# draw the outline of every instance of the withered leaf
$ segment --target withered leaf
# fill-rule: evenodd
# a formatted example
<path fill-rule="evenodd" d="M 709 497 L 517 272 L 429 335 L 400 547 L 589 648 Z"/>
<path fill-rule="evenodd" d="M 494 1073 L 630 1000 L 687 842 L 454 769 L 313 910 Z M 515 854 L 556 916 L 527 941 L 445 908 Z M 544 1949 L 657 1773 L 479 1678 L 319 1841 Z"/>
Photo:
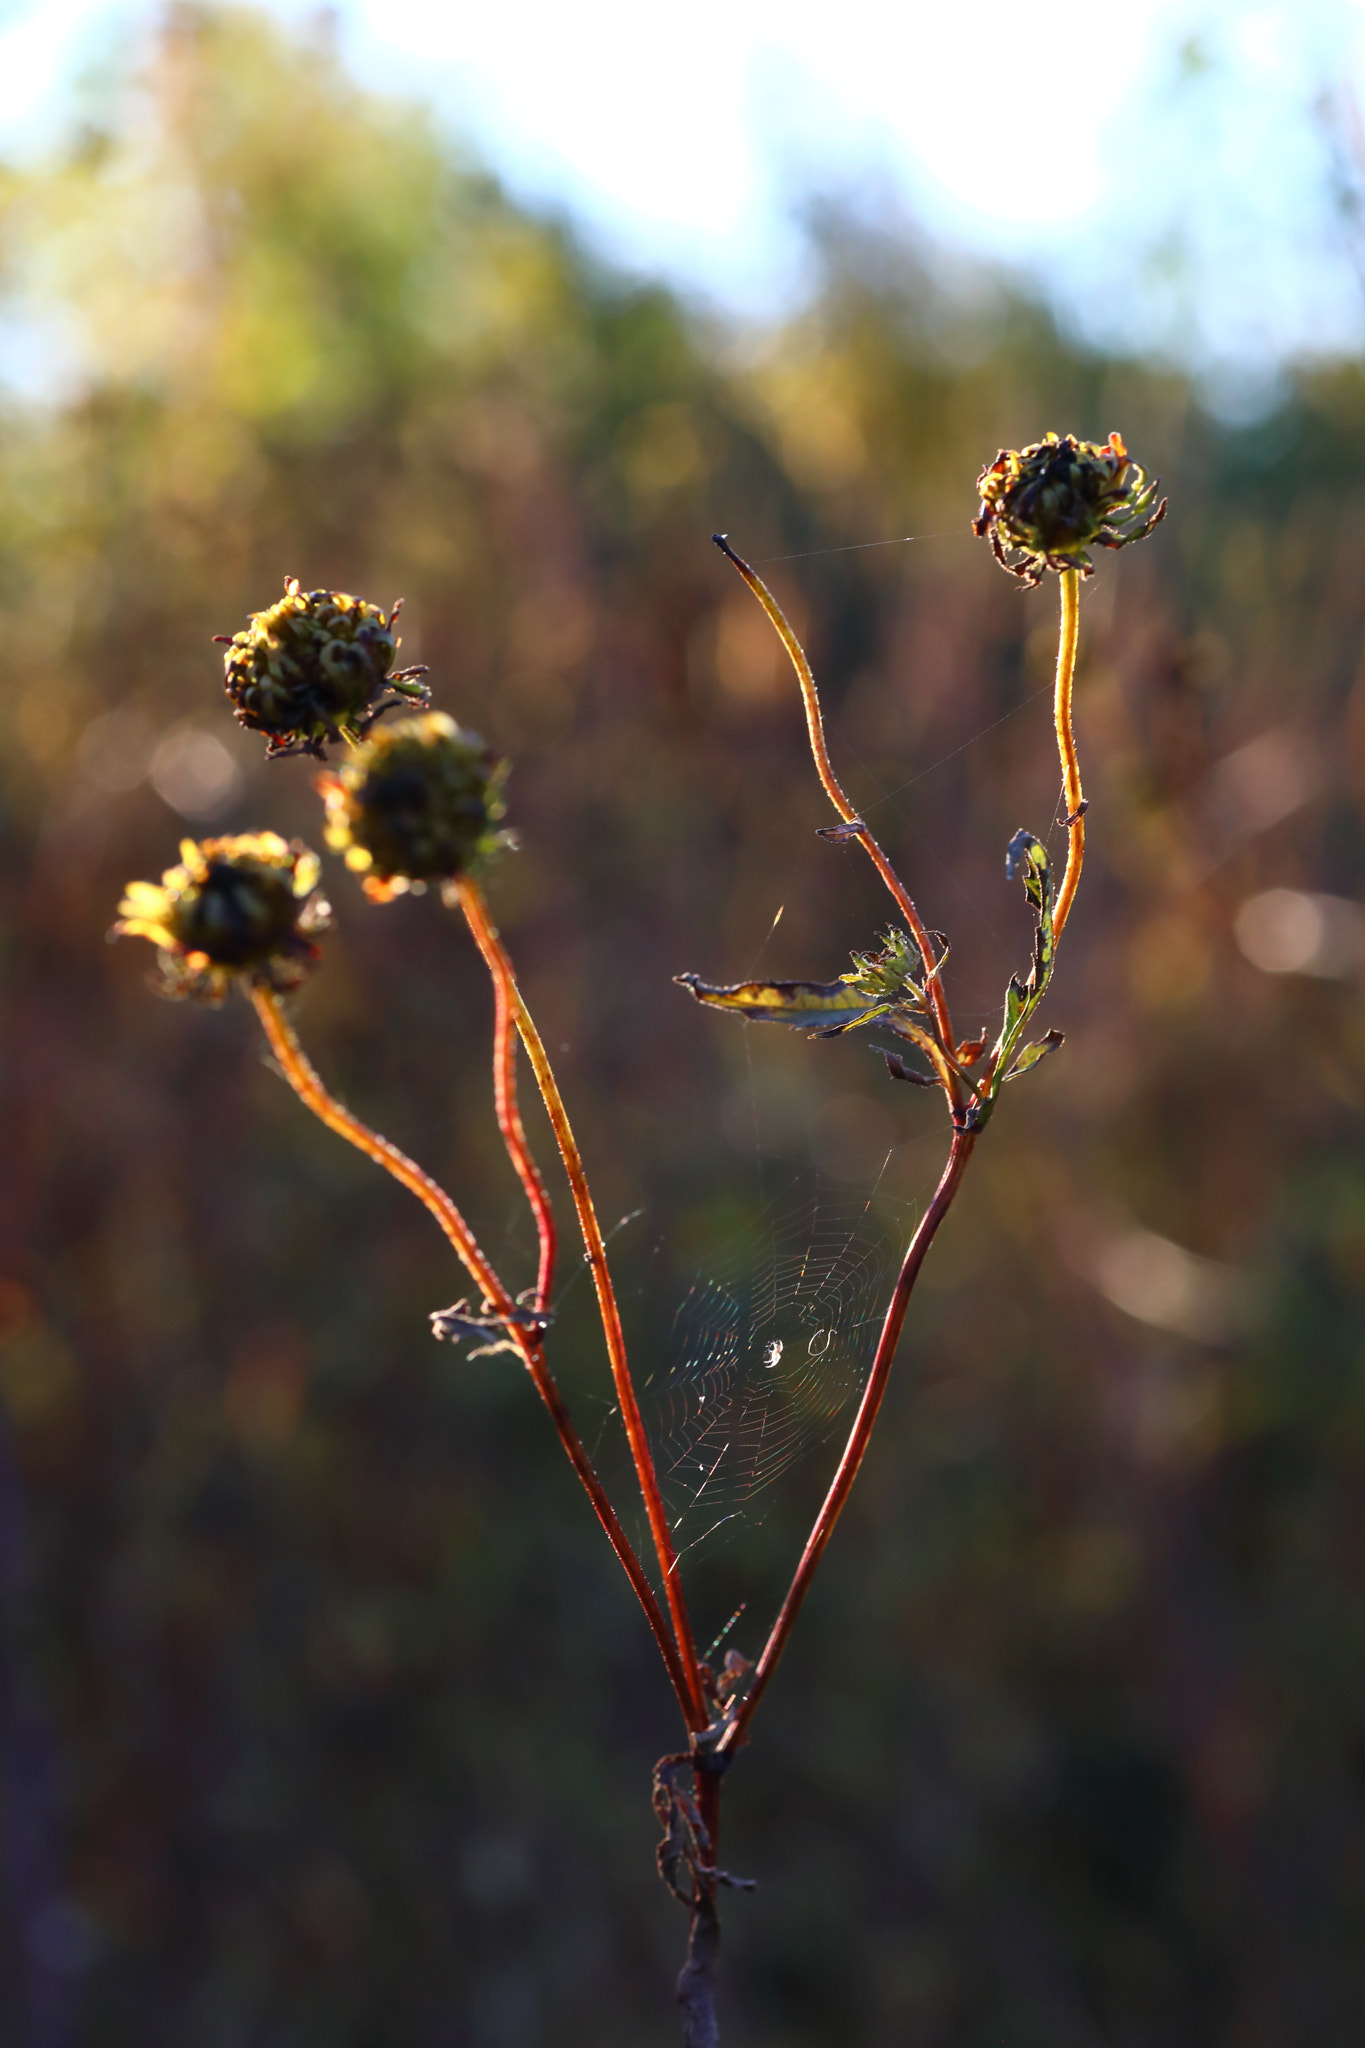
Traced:
<path fill-rule="evenodd" d="M 785 1024 L 794 1029 L 816 1032 L 850 1029 L 880 1013 L 885 1006 L 852 989 L 844 980 L 825 984 L 813 981 L 758 981 L 732 985 L 708 985 L 693 973 L 673 977 L 702 1004 L 756 1022 L 769 1021 Z"/>

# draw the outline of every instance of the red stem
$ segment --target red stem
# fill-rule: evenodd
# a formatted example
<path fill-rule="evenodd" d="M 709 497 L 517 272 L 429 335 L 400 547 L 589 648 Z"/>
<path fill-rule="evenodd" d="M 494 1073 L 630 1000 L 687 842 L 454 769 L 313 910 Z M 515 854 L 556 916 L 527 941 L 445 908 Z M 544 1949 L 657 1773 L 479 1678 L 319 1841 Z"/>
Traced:
<path fill-rule="evenodd" d="M 536 1310 L 545 1311 L 552 1295 L 557 1252 L 557 1230 L 545 1183 L 529 1150 L 519 1112 L 516 1083 L 516 1035 L 513 1012 L 501 978 L 493 976 L 495 1015 L 493 1064 L 495 1113 L 508 1155 L 522 1183 L 538 1228 L 539 1262 L 535 1299 Z"/>
<path fill-rule="evenodd" d="M 910 1242 L 888 1307 L 871 1372 L 840 1463 L 814 1524 L 788 1592 L 754 1672 L 746 1697 L 717 1748 L 717 1755 L 731 1752 L 744 1741 L 749 1722 L 782 1654 L 821 1557 L 864 1458 L 888 1382 L 910 1297 L 932 1240 L 952 1204 L 976 1142 L 976 1131 L 956 1128 L 941 1181 Z"/>
<path fill-rule="evenodd" d="M 951 1063 L 955 1048 L 955 1039 L 932 940 L 915 905 L 883 849 L 854 810 L 836 776 L 827 748 L 817 686 L 807 657 L 783 611 L 761 578 L 733 549 L 724 535 L 716 534 L 712 538 L 756 596 L 775 629 L 793 665 L 801 691 L 811 751 L 819 779 L 833 807 L 868 854 L 905 919 L 921 957 L 927 993 L 939 1042 Z M 950 1066 L 945 1073 L 945 1088 L 954 1104 L 960 1100 L 958 1081 Z"/>
<path fill-rule="evenodd" d="M 529 1373 L 603 1529 L 641 1604 L 662 1656 L 685 1723 L 690 1726 L 689 1697 L 683 1666 L 668 1628 L 667 1621 L 638 1556 L 622 1528 L 609 1499 L 580 1440 L 538 1343 L 529 1343 L 522 1349 Z"/>
<path fill-rule="evenodd" d="M 544 1357 L 540 1340 L 516 1324 L 517 1306 L 482 1252 L 461 1213 L 444 1189 L 395 1145 L 372 1130 L 331 1095 L 312 1066 L 273 991 L 258 987 L 248 990 L 270 1046 L 284 1076 L 301 1100 L 324 1124 L 380 1165 L 421 1201 L 432 1214 L 496 1314 L 507 1319 L 507 1330 L 553 1420 L 562 1444 L 645 1613 L 689 1728 L 694 1725 L 685 1669 L 651 1585 L 576 1432 Z"/>
<path fill-rule="evenodd" d="M 543 1042 L 518 988 L 512 964 L 501 943 L 476 881 L 460 876 L 451 886 L 490 974 L 501 983 L 551 1121 L 569 1182 L 593 1279 L 613 1380 L 629 1447 L 649 1521 L 680 1664 L 686 1678 L 685 1713 L 689 1728 L 698 1733 L 708 1727 L 710 1716 L 702 1690 L 698 1658 L 677 1565 L 677 1557 L 629 1366 L 620 1315 L 606 1256 L 605 1244 L 577 1143 Z"/>

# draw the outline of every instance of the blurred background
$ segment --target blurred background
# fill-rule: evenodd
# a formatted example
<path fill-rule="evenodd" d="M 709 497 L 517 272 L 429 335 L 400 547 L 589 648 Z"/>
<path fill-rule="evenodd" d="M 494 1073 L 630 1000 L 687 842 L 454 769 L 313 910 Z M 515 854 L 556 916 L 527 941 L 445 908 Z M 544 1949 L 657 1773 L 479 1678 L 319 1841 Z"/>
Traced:
<path fill-rule="evenodd" d="M 762 1884 L 726 1908 L 725 2038 L 757 2048 L 837 2042 L 952 2048 L 1347 2048 L 1365 2035 L 1365 1021 L 1365 578 L 1365 317 L 1357 10 L 1127 12 L 1119 29 L 987 19 L 974 53 L 919 10 L 834 23 L 797 8 L 786 51 L 720 23 L 629 27 L 599 8 L 509 74 L 473 20 L 202 8 L 112 14 L 76 4 L 11 15 L 4 36 L 0 462 L 6 742 L 0 752 L 0 2037 L 20 2048 L 507 2048 L 550 2041 L 669 2043 L 685 1921 L 653 1875 L 649 1772 L 677 1725 L 650 1639 L 523 1375 L 432 1343 L 426 1318 L 464 1285 L 428 1217 L 308 1118 L 264 1062 L 251 1015 L 158 1003 L 144 946 L 103 942 L 125 879 L 159 874 L 185 832 L 320 829 L 309 763 L 273 763 L 227 717 L 212 639 L 276 597 L 285 575 L 405 604 L 405 658 L 431 663 L 435 700 L 515 756 L 511 814 L 523 841 L 490 884 L 595 1176 L 642 1374 L 666 1357 L 673 1311 L 696 1275 L 742 1264 L 753 1216 L 860 1213 L 891 1250 L 938 1177 L 946 1121 L 859 1043 L 818 1044 L 705 1015 L 670 977 L 836 976 L 887 918 L 866 864 L 829 843 L 790 674 L 709 533 L 765 563 L 822 676 L 835 761 L 952 951 L 957 1021 L 986 1024 L 1030 941 L 1004 844 L 1055 817 L 1054 592 L 1023 593 L 968 534 L 982 463 L 1048 429 L 1123 435 L 1171 494 L 1167 524 L 1085 587 L 1078 706 L 1091 853 L 1047 1014 L 1067 1047 L 1006 1099 L 924 1276 L 874 1449 L 728 1796 L 725 1863 Z M 342 1096 L 445 1179 L 520 1287 L 535 1251 L 490 1115 L 488 995 L 469 944 L 433 898 L 376 908 L 330 863 L 339 926 L 295 1011 L 311 1053 Z M 690 1563 L 701 1623 L 754 1655 L 832 1451 L 826 1445 Z M 566 1254 L 552 1356 L 613 1479 L 622 1463 L 563 1194 Z"/>

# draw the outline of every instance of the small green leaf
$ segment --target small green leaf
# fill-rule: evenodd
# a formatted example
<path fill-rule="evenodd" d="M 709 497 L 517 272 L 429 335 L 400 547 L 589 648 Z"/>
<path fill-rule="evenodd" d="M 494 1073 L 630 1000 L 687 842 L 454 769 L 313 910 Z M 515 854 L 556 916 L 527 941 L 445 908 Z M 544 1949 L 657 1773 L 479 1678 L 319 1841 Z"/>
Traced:
<path fill-rule="evenodd" d="M 1003 1081 L 1025 1071 L 1062 1039 L 1060 1033 L 1050 1032 L 1042 1042 L 1015 1057 L 1026 1026 L 1045 994 L 1053 967 L 1055 947 L 1051 869 L 1046 850 L 1036 836 L 1021 828 L 1010 841 L 1006 855 L 1006 877 L 1023 881 L 1026 896 L 1036 914 L 1032 965 L 1027 981 L 1015 974 L 1007 987 L 1001 1032 L 991 1055 L 990 1103 L 994 1102 Z"/>
<path fill-rule="evenodd" d="M 1064 1032 L 1052 1028 L 1042 1039 L 1027 1046 L 1020 1053 L 1004 1077 L 1005 1080 L 1016 1078 L 1034 1067 L 1050 1052 L 1064 1044 Z"/>
<path fill-rule="evenodd" d="M 1004 1037 L 1008 1039 L 1019 1030 L 1027 1015 L 1028 1003 L 1028 990 L 1018 975 L 1011 977 L 1006 993 L 1003 1031 Z"/>
<path fill-rule="evenodd" d="M 840 979 L 862 996 L 877 1003 L 904 1003 L 917 1010 L 924 1007 L 923 990 L 915 979 L 915 968 L 920 964 L 918 951 L 904 931 L 893 927 L 884 932 L 882 951 L 852 954 L 853 969 Z"/>
<path fill-rule="evenodd" d="M 1052 969 L 1054 949 L 1051 870 L 1046 850 L 1035 836 L 1021 828 L 1012 839 L 1006 852 L 1006 872 L 1009 879 L 1022 879 L 1027 899 L 1037 913 L 1033 963 L 1026 991 L 1028 1010 L 1035 1006 L 1045 990 Z"/>
<path fill-rule="evenodd" d="M 724 986 L 706 984 L 690 972 L 674 978 L 702 1004 L 755 1022 L 769 1021 L 812 1032 L 837 1032 L 852 1029 L 882 1014 L 886 1005 L 841 980 L 828 984 L 811 981 L 755 982 Z"/>
<path fill-rule="evenodd" d="M 1014 880 L 1022 877 L 1027 895 L 1036 908 L 1042 908 L 1044 888 L 1049 872 L 1048 858 L 1042 843 L 1024 828 L 1020 828 L 1012 838 L 1006 850 L 1006 879 Z"/>

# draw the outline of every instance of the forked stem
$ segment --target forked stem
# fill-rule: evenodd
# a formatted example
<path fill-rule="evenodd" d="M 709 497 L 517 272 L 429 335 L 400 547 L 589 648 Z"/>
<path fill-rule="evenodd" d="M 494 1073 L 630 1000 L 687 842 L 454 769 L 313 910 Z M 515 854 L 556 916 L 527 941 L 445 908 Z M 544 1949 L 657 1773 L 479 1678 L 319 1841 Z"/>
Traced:
<path fill-rule="evenodd" d="M 888 857 L 849 801 L 835 773 L 827 747 L 817 686 L 807 657 L 778 602 L 750 565 L 731 547 L 726 536 L 715 533 L 713 540 L 751 588 L 778 634 L 794 668 L 800 686 L 812 756 L 824 791 L 852 836 L 864 847 L 906 920 L 923 965 L 926 989 L 942 1047 L 951 1059 L 955 1044 L 947 1001 L 938 972 L 938 958 L 926 926 Z M 958 1099 L 955 1079 L 948 1088 L 954 1102 Z"/>
<path fill-rule="evenodd" d="M 1079 572 L 1068 568 L 1059 575 L 1061 617 L 1055 687 L 1054 715 L 1062 775 L 1062 794 L 1069 837 L 1067 863 L 1053 910 L 1054 943 L 1062 935 L 1081 876 L 1085 844 L 1085 807 L 1072 722 L 1073 687 L 1079 628 Z"/>
<path fill-rule="evenodd" d="M 976 1142 L 977 1131 L 957 1128 L 938 1188 L 909 1243 L 886 1314 L 869 1378 L 842 1457 L 811 1530 L 790 1587 L 757 1664 L 745 1698 L 717 1747 L 717 1754 L 731 1754 L 745 1739 L 747 1728 L 783 1652 L 826 1545 L 845 1504 L 867 1450 L 885 1392 L 913 1288 L 935 1234 L 952 1205 Z"/>
<path fill-rule="evenodd" d="M 461 1212 L 446 1192 L 398 1147 L 363 1123 L 330 1094 L 305 1053 L 274 992 L 258 986 L 248 990 L 276 1062 L 299 1098 L 326 1126 L 373 1160 L 420 1200 L 436 1220 L 495 1315 L 506 1319 L 505 1327 L 553 1421 L 563 1447 L 638 1598 L 661 1653 L 687 1726 L 691 1728 L 695 1670 L 686 1671 L 655 1593 L 578 1436 L 547 1363 L 538 1337 L 518 1324 L 518 1307 L 485 1257 Z"/>
<path fill-rule="evenodd" d="M 955 1197 L 980 1133 L 955 1116 L 954 1137 L 940 1183 L 909 1244 L 887 1311 L 868 1382 L 844 1451 L 744 1699 L 717 1746 L 717 1756 L 730 1754 L 745 1741 L 747 1728 L 786 1645 L 822 1555 L 863 1461 L 884 1395 L 911 1295 L 930 1246 Z M 1084 804 L 1072 724 L 1072 694 L 1079 624 L 1079 574 L 1070 568 L 1061 573 L 1061 622 L 1056 676 L 1055 717 L 1069 835 L 1068 862 L 1053 913 L 1054 944 L 1064 925 L 1079 883 L 1084 853 Z M 718 535 L 718 543 L 758 595 L 792 659 L 801 682 L 815 764 L 826 793 L 846 817 L 851 814 L 828 761 L 813 680 L 806 659 L 778 607 L 755 574 Z M 907 902 L 880 859 L 877 863 L 903 910 Z M 947 1030 L 946 1002 L 941 1016 L 934 1009 L 941 1033 Z M 942 994 L 936 979 L 931 985 L 936 995 Z M 953 1041 L 945 1035 L 950 1056 Z"/>
<path fill-rule="evenodd" d="M 465 914 L 472 936 L 496 984 L 501 986 L 529 1058 L 552 1125 L 570 1186 L 594 1283 L 614 1383 L 630 1452 L 646 1508 L 679 1657 L 687 1681 L 685 1694 L 690 1728 L 698 1732 L 706 1728 L 710 1719 L 702 1689 L 695 1644 L 677 1566 L 678 1561 L 629 1366 L 618 1306 L 606 1256 L 605 1244 L 577 1143 L 543 1042 L 520 993 L 510 959 L 503 948 L 476 881 L 464 876 L 454 879 L 450 892 Z"/>

